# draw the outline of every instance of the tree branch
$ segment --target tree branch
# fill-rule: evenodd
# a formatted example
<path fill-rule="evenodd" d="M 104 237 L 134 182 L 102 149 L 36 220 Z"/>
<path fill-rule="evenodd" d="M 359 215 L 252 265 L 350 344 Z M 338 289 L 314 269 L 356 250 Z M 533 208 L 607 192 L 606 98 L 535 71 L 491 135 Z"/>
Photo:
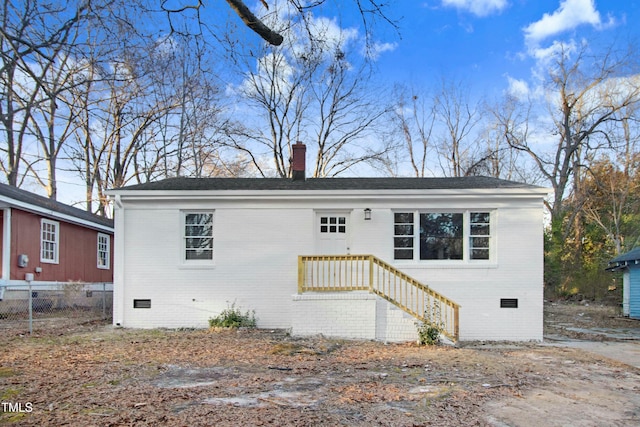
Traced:
<path fill-rule="evenodd" d="M 272 30 L 268 27 L 249 10 L 242 0 L 227 0 L 227 2 L 230 6 L 238 15 L 247 26 L 255 32 L 267 42 L 272 45 L 277 46 L 281 45 L 283 41 L 283 36 Z"/>

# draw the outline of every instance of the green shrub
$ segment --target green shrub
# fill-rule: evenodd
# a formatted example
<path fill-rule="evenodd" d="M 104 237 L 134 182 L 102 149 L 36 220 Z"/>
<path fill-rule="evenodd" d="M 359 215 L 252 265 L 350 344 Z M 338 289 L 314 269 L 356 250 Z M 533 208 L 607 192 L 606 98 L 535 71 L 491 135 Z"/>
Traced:
<path fill-rule="evenodd" d="M 440 341 L 440 335 L 444 329 L 444 325 L 440 320 L 440 307 L 438 303 L 433 305 L 431 312 L 425 310 L 425 320 L 416 323 L 418 335 L 418 345 L 437 345 Z"/>
<path fill-rule="evenodd" d="M 440 339 L 441 328 L 435 325 L 429 324 L 425 322 L 417 322 L 418 336 L 418 344 L 423 345 L 435 345 L 439 343 Z"/>
<path fill-rule="evenodd" d="M 228 307 L 228 308 L 224 310 L 217 316 L 209 319 L 209 327 L 234 328 L 244 327 L 247 328 L 255 328 L 257 324 L 257 320 L 255 316 L 255 310 L 251 311 L 247 310 L 244 314 L 239 308 L 236 307 L 235 302 Z"/>

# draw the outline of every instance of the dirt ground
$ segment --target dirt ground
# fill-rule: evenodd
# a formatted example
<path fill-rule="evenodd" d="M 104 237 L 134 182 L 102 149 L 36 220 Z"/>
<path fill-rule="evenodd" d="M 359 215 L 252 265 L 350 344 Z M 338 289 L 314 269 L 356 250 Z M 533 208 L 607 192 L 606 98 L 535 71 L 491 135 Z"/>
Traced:
<path fill-rule="evenodd" d="M 459 347 L 419 347 L 412 343 L 394 344 L 332 340 L 319 337 L 304 339 L 291 338 L 284 331 L 246 330 L 215 332 L 196 330 L 121 330 L 99 322 L 40 332 L 31 337 L 9 330 L 0 330 L 0 424 L 34 426 L 161 426 L 259 425 L 300 426 L 380 425 L 389 426 L 623 426 L 640 425 L 640 368 L 574 345 L 584 343 L 640 345 L 634 334 L 640 323 L 618 317 L 614 308 L 591 305 L 550 305 L 546 305 L 545 344 L 467 343 Z"/>

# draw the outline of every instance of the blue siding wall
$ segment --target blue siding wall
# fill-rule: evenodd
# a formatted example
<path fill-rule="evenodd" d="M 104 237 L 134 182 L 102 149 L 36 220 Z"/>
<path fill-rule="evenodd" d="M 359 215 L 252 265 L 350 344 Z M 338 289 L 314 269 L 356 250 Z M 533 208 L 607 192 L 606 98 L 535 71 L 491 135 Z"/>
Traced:
<path fill-rule="evenodd" d="M 640 319 L 640 265 L 635 265 L 629 266 L 629 288 L 630 292 L 629 297 L 629 317 L 636 318 Z"/>

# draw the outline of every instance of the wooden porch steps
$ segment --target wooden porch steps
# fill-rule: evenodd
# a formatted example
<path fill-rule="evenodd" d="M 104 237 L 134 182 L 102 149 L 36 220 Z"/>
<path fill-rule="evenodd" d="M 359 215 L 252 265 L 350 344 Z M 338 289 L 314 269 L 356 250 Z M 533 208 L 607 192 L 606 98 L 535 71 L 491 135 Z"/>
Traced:
<path fill-rule="evenodd" d="M 444 336 L 455 342 L 459 336 L 459 305 L 453 301 L 373 255 L 313 255 L 311 256 L 299 256 L 298 265 L 298 290 L 300 294 L 307 292 L 330 292 L 367 291 L 380 297 L 404 311 L 419 321 L 426 322 L 440 327 Z"/>

